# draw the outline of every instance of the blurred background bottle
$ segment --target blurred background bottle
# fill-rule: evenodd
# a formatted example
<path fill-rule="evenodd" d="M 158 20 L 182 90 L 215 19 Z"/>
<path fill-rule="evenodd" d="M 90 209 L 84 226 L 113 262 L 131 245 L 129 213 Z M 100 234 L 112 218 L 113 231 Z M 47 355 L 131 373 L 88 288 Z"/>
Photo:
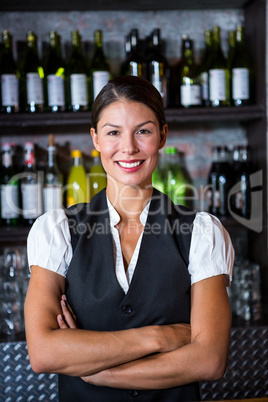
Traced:
<path fill-rule="evenodd" d="M 75 30 L 71 32 L 71 36 L 72 46 L 71 55 L 68 67 L 69 91 L 69 98 L 70 109 L 73 111 L 83 111 L 88 110 L 89 97 L 88 96 L 88 73 L 87 69 L 82 52 L 81 43 L 81 38 L 79 32 Z"/>
<path fill-rule="evenodd" d="M 73 150 L 71 153 L 72 162 L 72 166 L 69 173 L 67 180 L 67 207 L 71 206 L 78 203 L 88 202 L 88 182 L 85 168 L 84 167 L 82 159 L 82 152 L 79 150 Z"/>
<path fill-rule="evenodd" d="M 110 78 L 110 68 L 103 51 L 102 32 L 101 30 L 95 30 L 94 35 L 94 53 L 91 65 L 91 70 L 92 92 L 92 103 L 98 94 L 101 90 L 108 82 Z"/>
<path fill-rule="evenodd" d="M 93 196 L 106 187 L 107 183 L 106 174 L 103 168 L 100 157 L 100 153 L 96 150 L 92 150 L 91 157 L 92 155 L 92 163 L 89 174 L 89 183 L 90 189 L 89 196 L 89 200 L 91 200 Z"/>
<path fill-rule="evenodd" d="M 208 208 L 209 212 L 217 216 L 223 217 L 229 215 L 228 204 L 228 195 L 232 180 L 230 165 L 229 152 L 226 146 L 218 146 L 213 148 L 213 159 L 211 168 L 209 173 L 208 182 Z"/>
<path fill-rule="evenodd" d="M 210 56 L 212 49 L 212 34 L 210 30 L 205 30 L 204 36 L 205 46 L 205 50 L 203 54 L 201 63 L 199 67 L 199 69 L 200 73 L 199 73 L 201 88 L 201 95 L 202 105 L 205 106 L 209 106 L 209 80 L 208 75 L 209 67 L 208 63 L 211 56 Z"/>
<path fill-rule="evenodd" d="M 182 37 L 182 56 L 180 64 L 180 71 L 179 75 L 180 79 L 180 105 L 184 107 L 201 106 L 201 88 L 198 76 L 198 74 L 194 59 L 193 48 L 193 42 L 185 33 Z"/>
<path fill-rule="evenodd" d="M 5 30 L 2 33 L 2 39 L 4 48 L 2 54 L 0 64 L 0 82 L 1 80 L 0 89 L 1 95 L 0 99 L 1 103 L 0 108 L 1 112 L 8 113 L 19 112 L 19 72 L 16 65 L 13 55 L 12 46 L 12 39 L 9 31 Z"/>
<path fill-rule="evenodd" d="M 165 185 L 165 193 L 170 197 L 174 204 L 185 205 L 185 192 L 186 190 L 184 177 L 181 168 L 180 169 L 179 156 L 177 151 L 177 147 L 169 146 L 164 149 L 164 153 L 165 157 L 163 169 L 163 178 Z"/>
<path fill-rule="evenodd" d="M 25 106 L 24 109 L 28 112 L 40 112 L 44 111 L 44 71 L 39 59 L 37 47 L 37 42 L 35 34 L 31 31 L 27 31 L 27 49 L 25 61 L 22 74 L 22 86 L 21 84 L 23 101 Z"/>
<path fill-rule="evenodd" d="M 222 106 L 226 106 L 230 104 L 229 86 L 228 81 L 227 64 L 226 60 L 222 51 L 220 33 L 220 29 L 218 26 L 214 26 L 212 31 L 213 39 L 212 43 L 213 43 L 209 61 L 209 94 L 210 106 L 217 107 Z"/>
<path fill-rule="evenodd" d="M 50 31 L 49 36 L 49 51 L 47 63 L 45 70 L 46 80 L 48 111 L 55 112 L 64 111 L 65 109 L 66 98 L 65 97 L 65 79 L 66 69 L 61 54 L 60 38 L 56 31 Z"/>
<path fill-rule="evenodd" d="M 61 174 L 58 168 L 56 160 L 56 149 L 54 141 L 54 135 L 49 135 L 47 152 L 48 150 L 48 160 L 44 174 L 43 198 L 44 212 L 54 209 L 62 208 L 63 200 L 63 179 Z"/>
<path fill-rule="evenodd" d="M 160 29 L 156 27 L 152 32 L 150 36 L 150 43 L 151 41 L 150 52 L 148 58 L 148 65 L 149 81 L 157 88 L 161 95 L 163 99 L 164 107 L 167 108 L 168 106 L 168 98 L 169 76 L 169 71 L 168 64 L 166 58 L 162 54 L 161 50 L 161 46 Z"/>
<path fill-rule="evenodd" d="M 165 185 L 163 175 L 163 170 L 164 156 L 160 153 L 159 155 L 158 164 L 156 168 L 153 173 L 152 178 L 152 183 L 153 187 L 162 192 L 165 193 Z"/>
<path fill-rule="evenodd" d="M 232 61 L 231 67 L 232 83 L 232 102 L 234 106 L 241 106 L 250 104 L 251 100 L 251 87 L 250 83 L 251 79 L 252 69 L 251 61 L 246 47 L 244 41 L 244 26 L 238 25 L 236 29 L 236 45 L 234 55 Z"/>
<path fill-rule="evenodd" d="M 36 218 L 42 214 L 42 205 L 41 184 L 37 172 L 35 161 L 34 144 L 30 142 L 27 142 L 24 147 L 25 151 L 25 163 L 24 170 L 22 174 L 21 184 L 22 200 L 22 210 L 23 220 L 26 225 L 32 225 Z"/>
<path fill-rule="evenodd" d="M 2 146 L 2 163 L 0 180 L 1 190 L 1 225 L 6 226 L 17 226 L 19 222 L 19 190 L 18 179 L 16 175 L 13 167 L 12 154 L 12 149 L 11 144 L 5 142 Z"/>
<path fill-rule="evenodd" d="M 141 44 L 139 38 L 137 29 L 132 29 L 130 33 L 130 51 L 128 59 L 126 65 L 126 74 L 140 77 L 147 78 L 147 75 L 146 62 L 142 54 L 141 48 Z"/>

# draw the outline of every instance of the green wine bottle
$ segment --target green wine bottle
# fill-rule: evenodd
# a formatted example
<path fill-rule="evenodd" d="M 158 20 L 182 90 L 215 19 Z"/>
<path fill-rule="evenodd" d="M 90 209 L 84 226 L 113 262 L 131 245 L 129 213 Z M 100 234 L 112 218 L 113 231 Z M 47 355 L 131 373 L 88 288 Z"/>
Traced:
<path fill-rule="evenodd" d="M 80 35 L 78 31 L 72 31 L 71 35 L 72 41 L 72 46 L 71 57 L 69 63 L 68 69 L 69 81 L 69 91 L 70 97 L 69 104 L 70 110 L 75 111 L 83 111 L 88 110 L 89 97 L 88 96 L 88 73 L 84 58 L 82 54 L 81 43 L 81 39 Z"/>
<path fill-rule="evenodd" d="M 198 77 L 197 69 L 194 61 L 193 48 L 193 44 L 191 39 L 186 35 L 182 35 L 182 57 L 180 65 L 180 103 L 182 107 L 201 106 L 201 88 Z"/>
<path fill-rule="evenodd" d="M 19 108 L 19 73 L 15 62 L 13 57 L 12 46 L 12 40 L 9 31 L 5 30 L 2 33 L 2 38 L 4 47 L 1 59 L 0 68 L 0 72 L 1 82 L 0 86 L 1 90 L 1 112 L 8 113 L 18 112 Z"/>
<path fill-rule="evenodd" d="M 227 61 L 227 75 L 229 90 L 230 97 L 231 97 L 232 91 L 232 66 L 235 53 L 236 49 L 236 35 L 234 30 L 228 32 L 228 45 L 229 45 Z"/>
<path fill-rule="evenodd" d="M 132 29 L 130 33 L 130 40 L 131 48 L 129 56 L 127 62 L 127 75 L 139 76 L 140 77 L 147 78 L 146 63 L 141 53 L 139 37 L 138 36 L 138 30 L 136 29 Z"/>
<path fill-rule="evenodd" d="M 48 105 L 48 111 L 53 112 L 65 111 L 65 104 L 66 100 L 65 95 L 65 78 L 66 70 L 65 65 L 61 56 L 60 37 L 54 30 L 49 33 L 49 39 L 50 43 L 47 63 L 45 71 L 46 78 L 46 82 Z"/>
<path fill-rule="evenodd" d="M 95 30 L 94 35 L 94 53 L 91 65 L 91 70 L 92 92 L 92 100 L 94 101 L 96 97 L 101 90 L 108 82 L 110 78 L 110 68 L 103 51 L 102 34 L 102 30 Z"/>
<path fill-rule="evenodd" d="M 201 85 L 201 97 L 203 106 L 209 106 L 208 79 L 208 68 L 209 70 L 208 62 L 212 49 L 212 34 L 210 30 L 205 30 L 204 36 L 205 42 L 205 49 L 199 69 L 200 73 L 199 74 L 199 78 Z"/>
<path fill-rule="evenodd" d="M 164 107 L 168 107 L 168 93 L 169 71 L 167 62 L 166 58 L 162 55 L 161 51 L 160 34 L 160 29 L 157 28 L 152 31 L 151 36 L 152 45 L 148 63 L 149 79 L 152 84 L 157 88 L 161 95 L 164 103 Z"/>
<path fill-rule="evenodd" d="M 232 101 L 233 105 L 237 106 L 241 106 L 249 104 L 251 100 L 250 85 L 252 69 L 251 62 L 249 55 L 244 42 L 244 29 L 242 26 L 238 25 L 236 29 L 236 47 L 234 55 L 232 62 Z"/>
<path fill-rule="evenodd" d="M 27 49 L 25 61 L 23 71 L 23 82 L 25 86 L 24 91 L 26 95 L 25 104 L 25 111 L 30 112 L 40 112 L 44 111 L 44 71 L 39 59 L 37 48 L 37 42 L 35 34 L 31 31 L 27 31 Z"/>
<path fill-rule="evenodd" d="M 209 94 L 210 106 L 214 107 L 225 106 L 230 104 L 229 94 L 228 77 L 227 63 L 221 48 L 220 32 L 220 28 L 217 26 L 213 26 L 213 48 L 211 54 L 209 62 Z"/>

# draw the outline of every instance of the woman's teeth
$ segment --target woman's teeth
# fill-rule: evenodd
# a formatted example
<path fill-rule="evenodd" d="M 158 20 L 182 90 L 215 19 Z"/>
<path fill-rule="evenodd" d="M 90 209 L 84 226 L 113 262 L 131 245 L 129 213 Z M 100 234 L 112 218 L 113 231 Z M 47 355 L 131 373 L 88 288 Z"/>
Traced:
<path fill-rule="evenodd" d="M 126 168 L 131 168 L 139 166 L 142 162 L 143 161 L 139 161 L 130 163 L 118 161 L 118 164 L 123 167 Z"/>

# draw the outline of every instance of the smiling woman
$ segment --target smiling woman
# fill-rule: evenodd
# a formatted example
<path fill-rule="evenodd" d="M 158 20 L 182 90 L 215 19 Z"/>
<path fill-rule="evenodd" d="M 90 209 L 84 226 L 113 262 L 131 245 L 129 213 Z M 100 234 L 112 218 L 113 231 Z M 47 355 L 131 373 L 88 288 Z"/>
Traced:
<path fill-rule="evenodd" d="M 127 401 L 138 396 L 141 401 L 151 402 L 157 400 L 164 402 L 191 401 L 200 399 L 198 381 L 219 378 L 224 374 L 228 352 L 231 320 L 230 308 L 226 288 L 230 283 L 234 255 L 230 237 L 217 218 L 203 212 L 195 213 L 184 207 L 174 205 L 169 198 L 152 187 L 152 174 L 157 165 L 159 149 L 165 145 L 167 130 L 162 99 L 158 91 L 146 80 L 135 77 L 120 77 L 108 83 L 98 95 L 93 105 L 91 134 L 95 148 L 101 153 L 102 162 L 107 174 L 107 188 L 96 195 L 89 204 L 78 204 L 66 210 L 54 210 L 43 215 L 33 225 L 28 238 L 28 254 L 31 276 L 25 306 L 26 334 L 31 365 L 36 372 L 59 373 L 59 401 Z"/>

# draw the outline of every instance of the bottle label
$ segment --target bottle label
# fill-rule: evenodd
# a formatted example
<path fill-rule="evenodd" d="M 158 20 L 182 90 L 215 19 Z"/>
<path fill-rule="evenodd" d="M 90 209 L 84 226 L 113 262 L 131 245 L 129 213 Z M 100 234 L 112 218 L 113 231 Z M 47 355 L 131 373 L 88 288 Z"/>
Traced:
<path fill-rule="evenodd" d="M 18 109 L 19 101 L 19 93 L 18 80 L 16 75 L 14 74 L 3 74 L 1 77 L 2 102 L 3 107 L 4 106 L 14 106 Z"/>
<path fill-rule="evenodd" d="M 44 212 L 54 209 L 62 208 L 62 189 L 61 185 L 50 185 L 52 186 L 48 186 L 43 189 L 44 203 Z"/>
<path fill-rule="evenodd" d="M 54 75 L 53 76 L 52 74 L 47 76 L 47 80 L 48 100 L 48 105 L 51 106 L 55 106 L 55 105 L 59 106 L 63 106 L 65 105 L 64 84 L 64 78 L 60 76 Z"/>
<path fill-rule="evenodd" d="M 233 100 L 240 99 L 244 100 L 249 99 L 249 70 L 246 68 L 233 68 L 232 71 L 232 96 Z"/>
<path fill-rule="evenodd" d="M 22 187 L 22 198 L 23 214 L 23 218 L 28 219 L 34 219 L 41 215 L 42 211 L 41 189 L 40 183 L 36 183 L 34 184 L 22 184 L 21 189 Z"/>
<path fill-rule="evenodd" d="M 104 86 L 108 83 L 110 76 L 109 72 L 107 71 L 96 71 L 94 72 L 93 73 L 93 93 L 94 99 L 96 98 L 98 94 Z"/>
<path fill-rule="evenodd" d="M 1 218 L 3 219 L 7 219 L 18 218 L 19 216 L 19 198 L 18 185 L 6 184 L 8 185 L 1 185 Z"/>
<path fill-rule="evenodd" d="M 71 104 L 74 105 L 78 105 L 87 106 L 88 102 L 87 87 L 87 76 L 84 74 L 72 74 L 70 77 L 71 97 Z"/>
<path fill-rule="evenodd" d="M 201 103 L 201 89 L 199 85 L 182 85 L 180 86 L 181 104 L 186 107 L 193 105 L 200 105 Z"/>
<path fill-rule="evenodd" d="M 44 103 L 43 92 L 43 85 L 42 80 L 39 75 L 38 73 L 27 73 L 26 77 L 27 83 L 27 103 L 29 104 L 33 103 L 42 105 Z"/>
<path fill-rule="evenodd" d="M 224 69 L 213 69 L 209 70 L 209 84 L 210 82 L 209 89 L 209 97 L 211 101 L 216 100 L 225 101 L 226 99 L 226 73 Z"/>
<path fill-rule="evenodd" d="M 202 100 L 208 100 L 208 73 L 206 72 L 202 72 L 201 75 L 201 94 Z"/>
<path fill-rule="evenodd" d="M 131 61 L 129 64 L 129 74 L 135 76 L 141 77 L 142 75 L 142 64 L 140 63 L 134 62 L 136 61 Z"/>

